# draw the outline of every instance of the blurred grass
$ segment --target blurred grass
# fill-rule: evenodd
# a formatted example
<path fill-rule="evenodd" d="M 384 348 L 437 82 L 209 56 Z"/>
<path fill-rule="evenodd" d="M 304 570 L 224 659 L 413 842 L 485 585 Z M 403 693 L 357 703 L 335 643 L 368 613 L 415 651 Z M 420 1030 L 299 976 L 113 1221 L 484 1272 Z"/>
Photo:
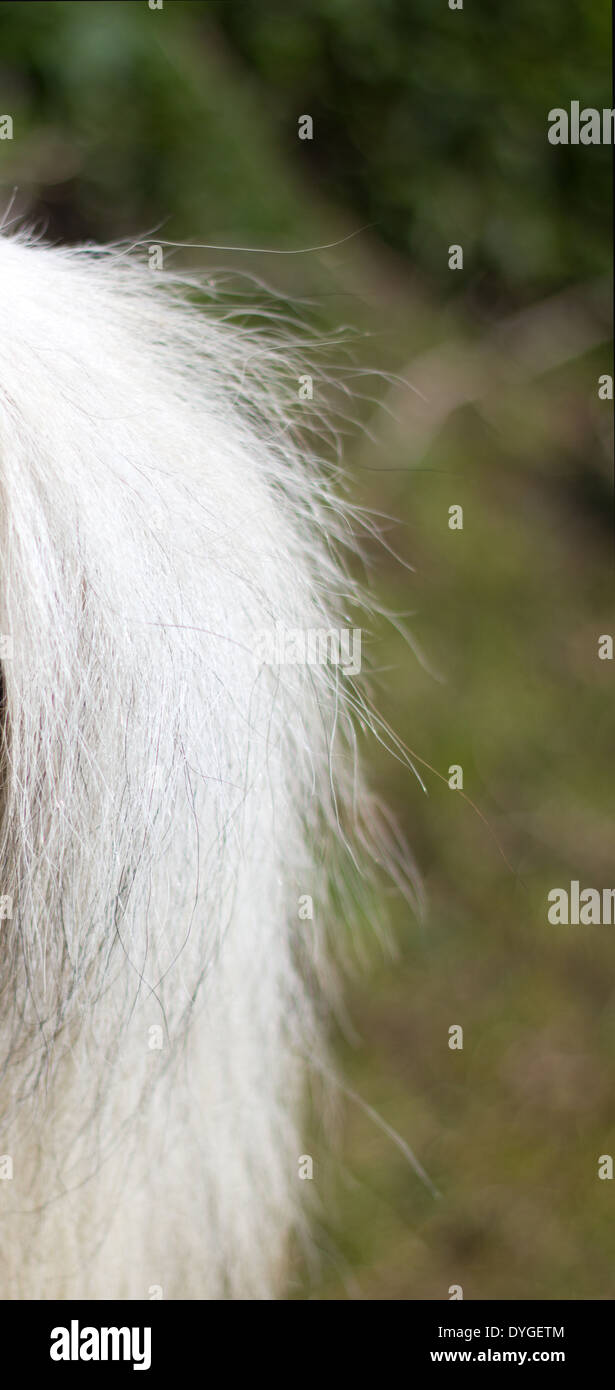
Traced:
<path fill-rule="evenodd" d="M 378 708 L 414 752 L 428 795 L 408 768 L 371 746 L 372 779 L 406 832 L 424 882 L 428 910 L 422 926 L 392 898 L 397 958 L 364 937 L 374 968 L 351 982 L 348 1010 L 356 1035 L 336 1040 L 342 1070 L 352 1090 L 409 1144 L 442 1194 L 434 1199 L 388 1134 L 351 1098 L 340 1104 L 341 1148 L 331 1146 L 316 1115 L 311 1142 L 319 1264 L 296 1259 L 289 1298 L 447 1299 L 449 1286 L 461 1283 L 466 1298 L 614 1298 L 613 1185 L 597 1179 L 598 1156 L 615 1148 L 613 927 L 549 927 L 545 894 L 575 878 L 598 889 L 613 883 L 613 664 L 597 660 L 597 637 L 612 630 L 612 407 L 597 399 L 597 377 L 612 368 L 608 290 L 610 204 L 607 150 L 551 150 L 546 140 L 546 111 L 577 96 L 594 105 L 610 104 L 606 6 L 484 3 L 458 17 L 428 5 L 320 0 L 313 6 L 170 4 L 160 14 L 131 3 L 0 5 L 2 109 L 15 112 L 16 139 L 0 147 L 4 194 L 52 235 L 65 238 L 139 236 L 156 228 L 170 240 L 289 249 L 330 243 L 371 222 L 362 235 L 324 252 L 293 256 L 201 252 L 202 264 L 232 266 L 268 280 L 282 296 L 310 300 L 306 311 L 326 336 L 351 324 L 357 363 L 418 383 L 431 350 L 428 413 L 412 391 L 375 376 L 365 386 L 398 416 L 357 401 L 356 413 L 374 438 L 351 430 L 344 453 L 355 501 L 386 516 L 386 541 L 413 573 L 383 548 L 369 547 L 374 597 L 405 619 L 426 665 L 389 623 L 366 621 Z M 571 286 L 592 333 L 560 363 L 557 318 L 545 307 L 544 355 L 523 375 L 491 336 L 519 307 L 539 305 Z M 479 399 L 464 401 L 427 429 L 429 410 L 441 405 L 452 343 L 460 367 L 482 349 Z M 317 138 L 311 149 L 295 140 L 296 117 L 306 110 L 315 114 Z M 459 276 L 447 271 L 448 243 L 463 241 L 467 267 Z M 459 762 L 472 806 L 441 779 Z M 464 505 L 464 531 L 448 529 L 448 506 Z M 464 1051 L 448 1049 L 448 1028 L 463 1024 Z"/>

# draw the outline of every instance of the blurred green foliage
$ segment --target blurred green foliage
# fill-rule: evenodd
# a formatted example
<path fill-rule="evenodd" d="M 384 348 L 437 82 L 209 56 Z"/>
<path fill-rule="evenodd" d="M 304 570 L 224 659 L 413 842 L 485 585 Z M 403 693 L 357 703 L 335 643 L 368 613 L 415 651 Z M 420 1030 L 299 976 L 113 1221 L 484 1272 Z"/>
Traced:
<path fill-rule="evenodd" d="M 309 148 L 312 176 L 336 201 L 341 198 L 443 288 L 446 275 L 441 248 L 451 241 L 461 242 L 472 260 L 472 276 L 485 294 L 506 291 L 532 297 L 546 287 L 608 267 L 609 206 L 606 196 L 609 150 L 554 153 L 545 136 L 547 111 L 576 97 L 598 107 L 611 106 L 609 62 L 610 14 L 601 0 L 570 0 L 564 7 L 550 0 L 488 0 L 455 13 L 429 0 L 301 0 L 292 6 L 280 0 L 262 5 L 236 0 L 215 7 L 219 22 L 237 49 L 264 81 L 291 154 L 298 111 L 313 114 L 318 137 Z"/>
<path fill-rule="evenodd" d="M 461 241 L 472 264 L 470 287 L 484 296 L 517 295 L 531 300 L 541 290 L 608 268 L 608 148 L 554 148 L 546 141 L 547 111 L 576 98 L 600 108 L 611 105 L 609 67 L 610 15 L 603 1 L 489 0 L 456 13 L 429 0 L 274 0 L 259 6 L 248 0 L 167 0 L 164 12 L 149 12 L 144 0 L 83 0 L 79 3 L 36 3 L 0 3 L 0 89 L 20 128 L 14 176 L 39 187 L 57 228 L 66 236 L 134 234 L 169 218 L 185 237 L 208 220 L 208 241 L 228 241 L 234 225 L 284 243 L 299 221 L 307 232 L 313 224 L 315 190 L 365 221 L 442 290 L 448 276 L 442 246 Z M 297 116 L 306 111 L 314 117 L 316 138 L 297 149 Z"/>
<path fill-rule="evenodd" d="M 166 1 L 161 13 L 136 0 L 0 5 L 0 110 L 14 114 L 15 139 L 0 145 L 4 198 L 53 238 L 143 237 L 291 251 L 338 241 L 368 223 L 370 229 L 325 251 L 302 255 L 192 251 L 186 259 L 263 276 L 288 300 L 301 299 L 328 341 L 353 326 L 361 390 L 352 409 L 368 433 L 350 427 L 343 440 L 354 500 L 380 514 L 390 549 L 367 545 L 368 581 L 379 604 L 407 617 L 411 646 L 391 623 L 365 620 L 378 708 L 411 749 L 428 795 L 405 763 L 371 746 L 372 777 L 408 837 L 424 882 L 428 910 L 423 926 L 391 895 L 397 960 L 365 935 L 354 945 L 373 960 L 371 975 L 356 974 L 348 1000 L 353 1026 L 337 1043 L 355 1098 L 341 1105 L 341 1152 L 314 1116 L 317 1267 L 297 1258 L 290 1298 L 446 1298 L 453 1283 L 473 1298 L 614 1298 L 613 1184 L 597 1180 L 598 1155 L 615 1151 L 613 927 L 555 929 L 546 923 L 546 893 L 575 879 L 599 888 L 613 885 L 613 664 L 597 660 L 598 636 L 612 630 L 612 412 L 597 396 L 598 375 L 611 370 L 608 276 L 611 256 L 610 149 L 548 145 L 547 110 L 571 102 L 610 107 L 610 18 L 602 0 L 480 0 L 455 13 L 431 0 Z M 435 1199 L 364 1103 L 409 1143 L 442 1194 Z M 314 141 L 297 140 L 297 118 L 307 111 L 315 121 Z M 463 764 L 465 799 L 445 781 L 451 764 Z M 464 244 L 464 272 L 448 270 L 448 245 Z M 448 507 L 464 505 L 464 531 L 448 529 Z M 448 1049 L 448 1028 L 464 1025 L 464 1051 Z M 533 312 L 520 350 L 516 310 Z M 561 308 L 542 300 L 568 287 L 574 292 Z"/>

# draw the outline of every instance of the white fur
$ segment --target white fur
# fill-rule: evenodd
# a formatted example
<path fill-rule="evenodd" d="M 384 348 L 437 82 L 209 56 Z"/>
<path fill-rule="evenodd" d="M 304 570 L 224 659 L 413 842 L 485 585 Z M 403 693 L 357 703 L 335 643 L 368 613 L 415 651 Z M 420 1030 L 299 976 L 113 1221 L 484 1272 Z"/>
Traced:
<path fill-rule="evenodd" d="M 279 623 L 292 630 L 345 624 L 352 591 L 332 545 L 346 524 L 330 482 L 293 440 L 298 375 L 282 344 L 218 310 L 216 300 L 191 306 L 190 285 L 147 269 L 144 253 L 51 248 L 22 237 L 0 239 L 0 632 L 12 638 L 13 656 L 2 663 L 6 699 L 0 832 L 1 893 L 13 898 L 13 916 L 0 924 L 0 1153 L 11 1156 L 14 1177 L 0 1182 L 0 1296 L 4 1298 L 146 1298 L 161 1285 L 164 1297 L 258 1299 L 283 1295 L 289 1235 L 299 1227 L 306 1184 L 299 1179 L 306 1072 L 321 1050 L 317 980 L 328 976 L 322 944 L 328 890 L 345 837 L 366 839 L 349 712 L 355 697 L 335 667 L 263 665 L 256 639 Z M 299 919 L 299 894 L 314 898 L 314 921 Z"/>

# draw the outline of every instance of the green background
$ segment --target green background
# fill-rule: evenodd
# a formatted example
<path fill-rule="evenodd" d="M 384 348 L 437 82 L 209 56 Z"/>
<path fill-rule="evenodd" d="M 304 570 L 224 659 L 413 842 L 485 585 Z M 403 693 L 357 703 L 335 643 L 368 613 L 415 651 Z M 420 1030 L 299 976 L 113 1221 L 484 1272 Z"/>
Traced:
<path fill-rule="evenodd" d="M 333 1041 L 351 1094 L 340 1097 L 338 1134 L 331 1139 L 316 1108 L 307 1150 L 314 1155 L 315 1257 L 296 1251 L 286 1296 L 301 1299 L 447 1299 L 450 1285 L 462 1285 L 465 1298 L 615 1298 L 614 1183 L 598 1179 L 598 1156 L 615 1152 L 615 926 L 555 927 L 546 922 L 546 893 L 555 886 L 613 886 L 613 664 L 598 660 L 598 637 L 613 631 L 612 406 L 597 399 L 598 376 L 612 370 L 610 148 L 550 146 L 546 115 L 552 106 L 610 106 L 610 18 L 605 0 L 466 0 L 464 11 L 450 11 L 443 0 L 175 1 L 152 13 L 144 0 L 107 3 L 0 3 L 0 110 L 14 115 L 15 139 L 0 144 L 3 205 L 58 241 L 139 237 L 262 250 L 181 252 L 185 262 L 262 278 L 331 344 L 329 372 L 360 388 L 343 439 L 352 500 L 381 514 L 387 547 L 369 545 L 368 582 L 376 602 L 403 618 L 410 641 L 392 623 L 369 616 L 364 625 L 378 708 L 412 752 L 427 793 L 407 766 L 372 743 L 365 752 L 377 790 L 393 809 L 413 851 L 427 903 L 423 922 L 392 894 L 375 900 L 352 942 L 347 1024 Z M 413 1149 L 440 1195 L 418 1179 L 391 1130 Z M 465 798 L 446 784 L 452 764 L 463 765 Z M 315 120 L 313 141 L 298 140 L 297 120 L 305 112 Z M 463 245 L 464 270 L 448 269 L 448 246 Z M 464 506 L 464 530 L 447 527 L 450 505 Z M 464 1050 L 448 1049 L 448 1028 L 463 1025 Z M 371 930 L 391 917 L 393 951 Z"/>

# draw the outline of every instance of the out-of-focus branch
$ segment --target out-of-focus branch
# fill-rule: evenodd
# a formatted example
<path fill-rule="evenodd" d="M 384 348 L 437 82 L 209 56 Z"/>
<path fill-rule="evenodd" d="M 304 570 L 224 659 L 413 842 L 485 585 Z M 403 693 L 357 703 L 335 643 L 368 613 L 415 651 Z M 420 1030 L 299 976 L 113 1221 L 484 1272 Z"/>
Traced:
<path fill-rule="evenodd" d="M 402 382 L 394 384 L 384 403 L 407 441 L 414 461 L 421 457 L 452 411 L 465 404 L 477 404 L 487 419 L 506 393 L 581 356 L 609 340 L 612 330 L 609 311 L 610 291 L 602 280 L 560 293 L 500 323 L 480 343 L 446 342 L 412 360 L 401 374 Z"/>

